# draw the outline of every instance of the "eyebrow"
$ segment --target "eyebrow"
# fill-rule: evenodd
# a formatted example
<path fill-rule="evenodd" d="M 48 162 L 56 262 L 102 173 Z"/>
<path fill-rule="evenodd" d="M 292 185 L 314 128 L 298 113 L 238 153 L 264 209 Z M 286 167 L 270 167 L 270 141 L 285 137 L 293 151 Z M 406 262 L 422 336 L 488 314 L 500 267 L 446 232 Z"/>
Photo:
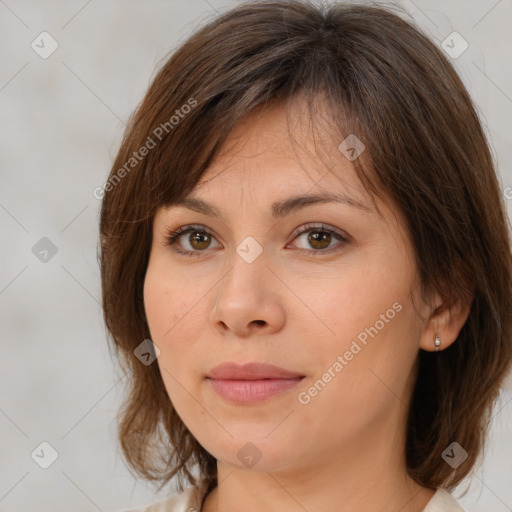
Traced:
<path fill-rule="evenodd" d="M 371 213 L 372 210 L 364 204 L 350 197 L 340 194 L 326 193 L 328 194 L 320 194 L 293 196 L 283 200 L 272 203 L 270 210 L 271 216 L 276 219 L 281 218 L 293 212 L 301 209 L 309 205 L 329 203 L 333 202 L 345 204 L 352 207 L 357 208 L 367 213 Z M 216 216 L 223 220 L 222 212 L 216 206 L 196 197 L 190 196 L 173 203 L 168 206 L 181 206 L 206 215 Z"/>

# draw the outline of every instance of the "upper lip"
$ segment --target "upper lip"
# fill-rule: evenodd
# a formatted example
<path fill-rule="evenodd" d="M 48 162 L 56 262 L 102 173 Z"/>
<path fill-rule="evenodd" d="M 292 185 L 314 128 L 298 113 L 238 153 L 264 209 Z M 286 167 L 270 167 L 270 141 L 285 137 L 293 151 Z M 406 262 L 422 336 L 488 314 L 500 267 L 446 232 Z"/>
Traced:
<path fill-rule="evenodd" d="M 207 374 L 207 378 L 219 380 L 248 380 L 271 379 L 285 379 L 305 377 L 299 373 L 287 370 L 280 367 L 265 363 L 257 362 L 250 362 L 241 365 L 233 362 L 226 362 L 215 367 Z"/>

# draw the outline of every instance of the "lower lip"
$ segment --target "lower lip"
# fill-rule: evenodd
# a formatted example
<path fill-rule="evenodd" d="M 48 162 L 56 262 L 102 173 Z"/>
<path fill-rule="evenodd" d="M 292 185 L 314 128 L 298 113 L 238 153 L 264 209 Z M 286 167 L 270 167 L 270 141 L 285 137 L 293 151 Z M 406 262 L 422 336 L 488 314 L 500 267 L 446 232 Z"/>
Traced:
<path fill-rule="evenodd" d="M 297 385 L 304 377 L 296 377 L 298 378 L 282 379 L 246 380 L 224 380 L 208 379 L 216 392 L 224 398 L 230 401 L 240 404 L 249 404 L 263 401 L 271 397 L 291 389 Z"/>

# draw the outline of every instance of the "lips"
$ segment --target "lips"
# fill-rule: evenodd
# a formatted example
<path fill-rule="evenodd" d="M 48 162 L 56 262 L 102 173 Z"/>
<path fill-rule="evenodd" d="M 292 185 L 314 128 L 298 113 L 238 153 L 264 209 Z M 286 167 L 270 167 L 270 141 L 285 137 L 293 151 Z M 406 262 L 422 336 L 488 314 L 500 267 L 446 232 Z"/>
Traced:
<path fill-rule="evenodd" d="M 207 376 L 207 380 L 215 392 L 224 399 L 238 405 L 245 405 L 258 404 L 292 389 L 300 383 L 305 376 L 299 373 L 287 370 L 270 364 L 255 362 L 239 365 L 229 361 L 213 368 Z"/>
<path fill-rule="evenodd" d="M 270 364 L 257 362 L 252 362 L 241 365 L 231 362 L 227 362 L 214 367 L 208 374 L 206 378 L 218 380 L 252 380 L 275 379 L 295 379 L 305 377 L 302 374 L 284 369 Z"/>

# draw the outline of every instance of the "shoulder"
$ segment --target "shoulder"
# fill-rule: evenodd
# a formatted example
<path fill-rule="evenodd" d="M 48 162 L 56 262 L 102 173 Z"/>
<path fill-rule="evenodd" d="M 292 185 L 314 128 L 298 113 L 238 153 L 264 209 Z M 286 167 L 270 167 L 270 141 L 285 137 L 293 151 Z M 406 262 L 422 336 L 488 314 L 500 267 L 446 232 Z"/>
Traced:
<path fill-rule="evenodd" d="M 429 502 L 425 508 L 423 512 L 465 512 L 465 510 L 449 492 L 439 487 L 436 492 Z"/>
<path fill-rule="evenodd" d="M 202 482 L 178 494 L 142 507 L 123 510 L 123 512 L 201 512 L 202 504 L 208 486 L 203 482 Z"/>

